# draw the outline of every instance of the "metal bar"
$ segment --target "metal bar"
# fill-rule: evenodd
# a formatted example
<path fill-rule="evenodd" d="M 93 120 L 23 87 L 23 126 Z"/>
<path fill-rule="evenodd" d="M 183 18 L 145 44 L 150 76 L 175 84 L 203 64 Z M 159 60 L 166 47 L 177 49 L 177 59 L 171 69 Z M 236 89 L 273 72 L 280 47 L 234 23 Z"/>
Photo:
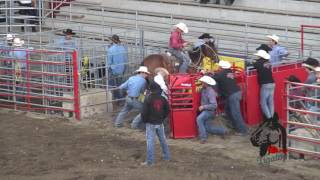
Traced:
<path fill-rule="evenodd" d="M 308 128 L 318 130 L 320 131 L 320 126 L 309 124 L 302 123 L 290 121 L 287 121 L 288 125 L 290 125 L 288 124 L 292 125 Z"/>
<path fill-rule="evenodd" d="M 294 135 L 290 134 L 289 135 L 288 133 L 287 138 L 292 139 L 294 139 L 299 141 L 308 142 L 316 144 L 320 144 L 320 139 L 311 138 L 299 136 Z"/>
<path fill-rule="evenodd" d="M 311 151 L 300 149 L 289 147 L 288 146 L 288 151 L 291 152 L 300 153 L 312 156 L 319 157 L 320 157 L 320 152 Z"/>
<path fill-rule="evenodd" d="M 77 120 L 80 120 L 80 110 L 79 87 L 79 76 L 78 72 L 77 57 L 77 51 L 74 51 L 73 54 L 73 76 L 74 90 L 73 88 L 74 94 L 74 106 L 75 116 Z"/>

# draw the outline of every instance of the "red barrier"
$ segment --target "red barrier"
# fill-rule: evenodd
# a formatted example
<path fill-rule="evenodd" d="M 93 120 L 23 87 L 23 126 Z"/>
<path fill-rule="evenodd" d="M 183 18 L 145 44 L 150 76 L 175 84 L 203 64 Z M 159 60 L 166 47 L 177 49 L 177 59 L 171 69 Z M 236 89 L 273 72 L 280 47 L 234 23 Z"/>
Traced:
<path fill-rule="evenodd" d="M 181 74 L 175 74 L 169 76 L 169 96 L 170 112 L 170 116 L 171 136 L 174 138 L 192 138 L 197 136 L 197 127 L 196 120 L 198 109 L 200 102 L 200 95 L 197 87 L 196 80 L 200 77 L 199 75 Z"/>
<path fill-rule="evenodd" d="M 291 75 L 295 75 L 297 77 L 303 82 L 307 76 L 307 72 L 301 66 L 301 62 L 296 64 L 282 65 L 278 67 L 273 67 L 273 76 L 276 85 L 274 99 L 275 112 L 279 113 L 278 114 L 283 124 L 286 120 L 286 108 L 285 85 L 285 79 Z M 246 92 L 245 90 L 243 98 L 245 102 L 244 103 L 243 111 L 246 122 L 249 125 L 256 125 L 261 122 L 262 118 L 261 108 L 259 103 L 260 93 L 260 87 L 258 83 L 257 78 L 256 71 L 254 70 L 247 73 L 246 78 Z"/>

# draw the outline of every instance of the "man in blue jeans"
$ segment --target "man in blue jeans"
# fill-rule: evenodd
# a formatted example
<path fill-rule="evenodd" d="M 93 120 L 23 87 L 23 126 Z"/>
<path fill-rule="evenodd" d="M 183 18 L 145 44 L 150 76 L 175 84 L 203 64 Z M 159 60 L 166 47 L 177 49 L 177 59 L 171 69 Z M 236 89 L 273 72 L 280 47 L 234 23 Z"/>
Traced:
<path fill-rule="evenodd" d="M 253 65 L 256 69 L 257 70 L 258 82 L 260 85 L 260 105 L 263 113 L 268 120 L 272 120 L 271 119 L 274 115 L 274 95 L 275 85 L 274 80 L 272 74 L 272 66 L 270 62 L 269 63 L 270 56 L 267 52 L 263 50 L 259 50 L 255 55 L 259 58 Z"/>
<path fill-rule="evenodd" d="M 123 108 L 120 112 L 115 120 L 115 127 L 122 127 L 124 119 L 128 112 L 132 110 L 132 109 L 136 109 L 140 112 L 142 111 L 142 104 L 138 99 L 139 95 L 144 92 L 147 84 L 146 77 L 150 74 L 146 66 L 140 66 L 138 70 L 135 71 L 137 74 L 131 77 L 125 82 L 118 87 L 121 89 L 126 89 L 127 91 L 127 96 L 125 100 L 125 104 Z M 132 124 L 131 123 L 132 128 L 138 128 L 141 122 L 141 117 L 140 113 L 133 119 Z"/>
<path fill-rule="evenodd" d="M 196 121 L 197 123 L 200 140 L 201 145 L 202 144 L 206 143 L 207 137 L 207 132 L 209 133 L 221 135 L 225 135 L 227 132 L 226 128 L 220 127 L 214 127 L 211 125 L 209 120 L 214 118 L 215 114 L 215 111 L 217 107 L 216 96 L 217 96 L 215 91 L 211 86 L 217 85 L 216 84 L 215 80 L 208 76 L 204 76 L 199 79 L 199 81 L 202 82 L 201 96 L 201 105 L 199 108 L 200 113 L 197 117 Z"/>
<path fill-rule="evenodd" d="M 107 50 L 107 55 L 106 62 L 107 66 L 106 70 L 108 73 L 108 85 L 111 87 L 118 87 L 123 81 L 123 77 L 126 70 L 126 67 L 128 63 L 128 53 L 126 48 L 123 44 L 122 46 L 120 39 L 118 35 L 114 35 L 110 38 L 112 42 L 112 43 L 110 47 Z M 121 98 L 123 98 L 122 92 L 118 90 L 114 90 L 113 93 L 114 99 L 117 100 Z"/>
<path fill-rule="evenodd" d="M 221 61 L 223 60 L 219 61 L 219 67 L 222 69 L 216 74 L 212 77 L 216 80 L 218 86 L 219 92 L 225 101 L 225 110 L 226 114 L 236 128 L 237 130 L 237 134 L 235 135 L 247 135 L 248 131 L 243 119 L 241 112 L 240 103 L 242 96 L 241 90 L 236 81 L 234 77 L 234 74 L 230 68 L 231 68 L 231 64 L 227 61 Z"/>
<path fill-rule="evenodd" d="M 142 118 L 143 122 L 146 123 L 146 130 L 147 152 L 147 161 L 141 164 L 150 166 L 154 165 L 155 161 L 154 155 L 155 137 L 157 135 L 162 149 L 163 159 L 167 161 L 171 160 L 170 159 L 169 150 L 166 140 L 163 123 L 165 118 L 167 117 L 169 112 L 169 108 L 168 101 L 161 95 L 162 91 L 160 86 L 156 82 L 152 81 L 150 85 L 150 89 L 151 93 L 146 98 L 143 105 Z"/>

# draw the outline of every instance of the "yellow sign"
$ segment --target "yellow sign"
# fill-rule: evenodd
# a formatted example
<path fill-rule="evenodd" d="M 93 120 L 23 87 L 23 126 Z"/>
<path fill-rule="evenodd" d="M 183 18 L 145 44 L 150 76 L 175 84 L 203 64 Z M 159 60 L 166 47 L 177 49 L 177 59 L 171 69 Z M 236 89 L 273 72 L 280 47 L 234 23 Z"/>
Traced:
<path fill-rule="evenodd" d="M 219 55 L 219 59 L 222 60 L 230 62 L 233 65 L 238 68 L 243 69 L 244 69 L 245 65 L 245 63 L 244 59 L 235 57 L 225 56 Z M 217 71 L 219 68 L 218 63 L 213 62 L 210 57 L 204 57 L 202 61 L 202 66 L 204 70 L 209 71 Z"/>

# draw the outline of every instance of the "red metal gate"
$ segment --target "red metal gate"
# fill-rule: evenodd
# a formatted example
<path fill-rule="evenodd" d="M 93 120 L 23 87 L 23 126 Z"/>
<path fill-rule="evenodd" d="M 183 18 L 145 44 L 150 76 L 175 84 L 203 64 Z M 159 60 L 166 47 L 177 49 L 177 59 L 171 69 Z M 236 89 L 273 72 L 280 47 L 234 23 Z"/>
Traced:
<path fill-rule="evenodd" d="M 80 119 L 79 100 L 78 68 L 77 61 L 77 51 L 69 52 L 50 50 L 30 50 L 22 48 L 17 48 L 15 49 L 0 49 L 0 107 L 11 108 L 16 110 L 33 111 L 49 114 L 55 114 L 74 113 L 76 119 Z"/>
<path fill-rule="evenodd" d="M 200 97 L 199 88 L 197 88 L 197 81 L 200 77 L 199 75 L 181 74 L 174 74 L 169 76 L 169 90 L 170 116 L 171 136 L 174 138 L 192 138 L 197 136 L 197 128 L 196 119 L 198 108 L 200 104 Z"/>

